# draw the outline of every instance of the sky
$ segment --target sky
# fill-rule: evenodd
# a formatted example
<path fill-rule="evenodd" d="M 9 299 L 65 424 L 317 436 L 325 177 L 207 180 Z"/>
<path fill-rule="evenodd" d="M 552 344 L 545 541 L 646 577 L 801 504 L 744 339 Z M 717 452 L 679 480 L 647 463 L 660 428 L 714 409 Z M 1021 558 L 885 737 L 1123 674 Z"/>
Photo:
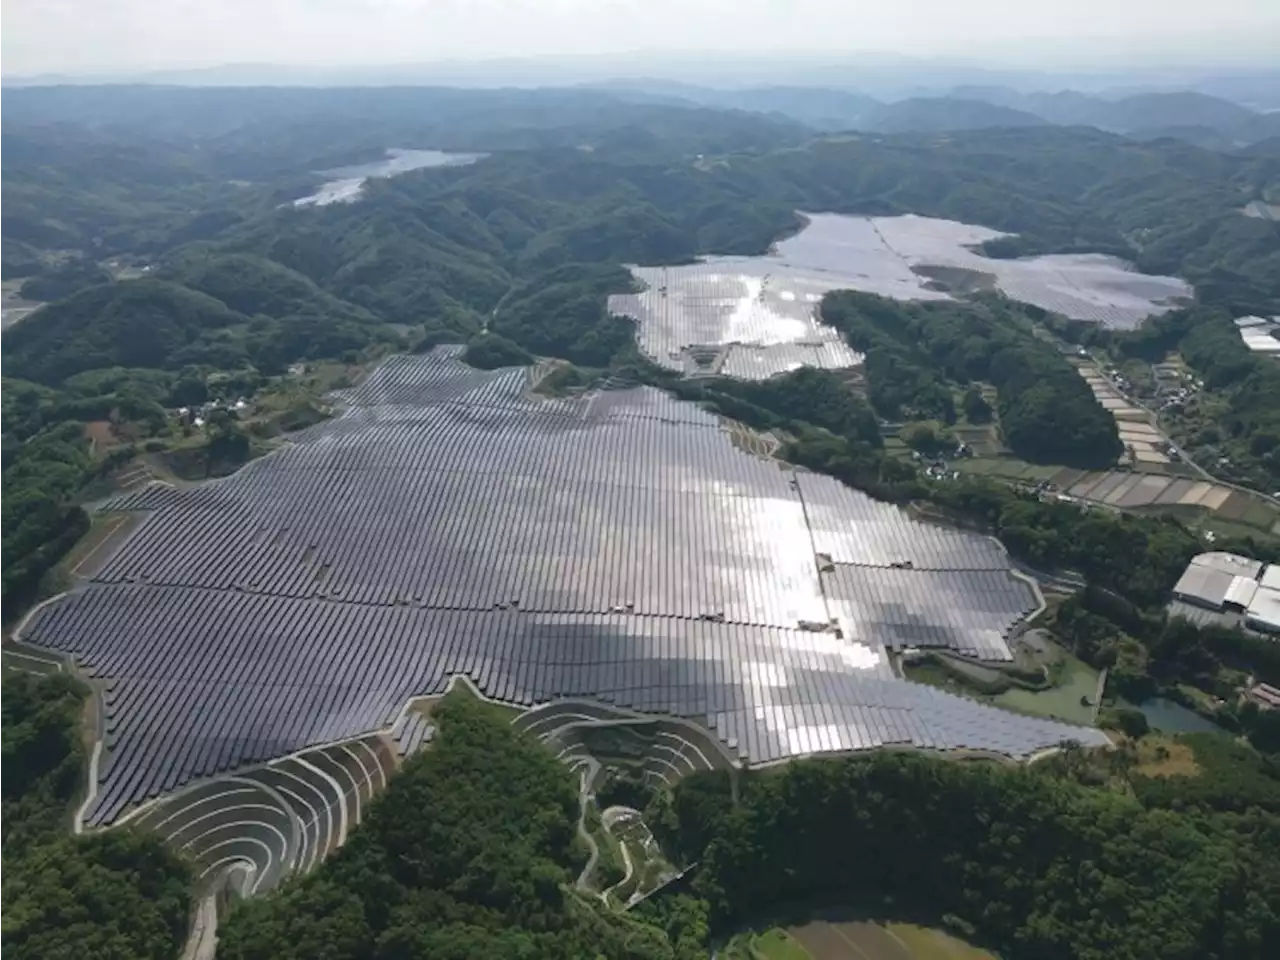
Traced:
<path fill-rule="evenodd" d="M 1030 66 L 1056 65 L 1262 62 L 1280 48 L 1280 0 L 753 0 L 2 0 L 0 68 L 4 74 L 127 72 L 244 63 L 341 66 L 559 55 L 653 52 L 735 51 L 836 54 L 873 52 Z"/>

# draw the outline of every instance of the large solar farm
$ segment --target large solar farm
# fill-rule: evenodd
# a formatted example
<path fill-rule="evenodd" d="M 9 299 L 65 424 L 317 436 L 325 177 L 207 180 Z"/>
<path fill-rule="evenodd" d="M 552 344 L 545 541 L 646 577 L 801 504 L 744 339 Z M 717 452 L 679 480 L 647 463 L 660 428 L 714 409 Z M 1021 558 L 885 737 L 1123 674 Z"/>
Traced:
<path fill-rule="evenodd" d="M 916 216 L 878 217 L 808 214 L 803 228 L 763 257 L 719 257 L 684 266 L 632 268 L 644 288 L 640 293 L 616 296 L 610 303 L 614 312 L 636 318 L 641 348 L 657 362 L 684 373 L 712 373 L 759 380 L 804 365 L 833 369 L 856 366 L 861 360 L 814 312 L 823 294 L 838 289 L 853 289 L 903 300 L 948 300 L 931 275 L 939 269 L 963 272 L 1017 299 L 1069 317 L 1129 330 L 1192 294 L 1182 279 L 1137 273 L 1121 260 L 1099 255 L 1056 255 L 1010 260 L 990 259 L 974 249 L 981 243 L 1004 235 L 995 230 L 951 221 Z"/>
<path fill-rule="evenodd" d="M 458 347 L 438 347 L 427 355 L 388 358 L 358 386 L 335 395 L 341 415 L 292 436 L 285 446 L 224 479 L 180 488 L 159 482 L 109 499 L 99 510 L 123 519 L 81 567 L 78 586 L 32 613 L 19 632 L 28 649 L 68 658 L 97 689 L 98 738 L 79 824 L 93 829 L 129 822 L 155 831 L 195 858 L 206 880 L 255 894 L 313 866 L 339 845 L 404 758 L 429 745 L 433 729 L 423 703 L 458 682 L 521 713 L 517 721 L 579 772 L 596 769 L 593 751 L 614 742 L 644 754 L 644 775 L 668 782 L 699 769 L 765 766 L 808 754 L 894 747 L 1024 759 L 1068 739 L 1101 745 L 1100 731 L 1013 713 L 902 678 L 897 655 L 931 649 L 989 664 L 1013 660 L 1011 639 L 1044 604 L 1035 583 L 1014 571 L 994 539 L 922 522 L 832 480 L 770 458 L 776 444 L 654 388 L 611 389 L 552 399 L 533 390 L 544 368 L 480 371 L 463 364 Z M 1118 262 L 1089 256 L 990 261 L 970 248 L 998 233 L 949 221 L 816 215 L 766 257 L 713 259 L 689 266 L 634 268 L 644 290 L 612 299 L 613 311 L 635 317 L 640 348 L 672 370 L 759 379 L 802 366 L 853 368 L 863 359 L 821 320 L 817 305 L 828 290 L 854 288 L 902 299 L 947 299 L 930 277 L 939 266 L 979 274 L 1011 296 L 1109 326 L 1128 327 L 1186 293 L 1181 281 L 1135 275 Z"/>
<path fill-rule="evenodd" d="M 476 371 L 443 346 L 424 356 L 391 358 L 343 397 L 343 413 L 224 479 L 184 488 L 155 484 L 110 500 L 101 509 L 134 517 L 81 570 L 86 582 L 36 611 L 22 627 L 22 641 L 70 657 L 101 693 L 101 737 L 82 823 L 92 828 L 125 819 L 183 830 L 192 818 L 205 826 L 181 835 L 198 852 L 208 849 L 206 864 L 247 857 L 235 831 L 263 831 L 260 815 L 188 809 L 218 793 L 242 794 L 250 808 L 287 807 L 267 817 L 286 852 L 256 861 L 254 885 L 310 863 L 346 829 L 318 813 L 325 805 L 354 807 L 430 734 L 405 706 L 465 676 L 486 697 L 520 708 L 541 707 L 540 734 L 555 737 L 557 727 L 613 717 L 680 719 L 662 734 L 687 761 L 692 728 L 738 765 L 764 765 L 815 752 L 901 747 L 1025 757 L 1068 738 L 1101 743 L 1099 732 L 1009 713 L 898 677 L 891 654 L 909 648 L 940 648 L 988 661 L 1008 660 L 1010 635 L 1041 602 L 1034 584 L 1011 573 L 1004 549 L 992 539 L 921 522 L 828 479 L 746 451 L 716 416 L 647 387 L 552 399 L 535 396 L 528 368 Z"/>

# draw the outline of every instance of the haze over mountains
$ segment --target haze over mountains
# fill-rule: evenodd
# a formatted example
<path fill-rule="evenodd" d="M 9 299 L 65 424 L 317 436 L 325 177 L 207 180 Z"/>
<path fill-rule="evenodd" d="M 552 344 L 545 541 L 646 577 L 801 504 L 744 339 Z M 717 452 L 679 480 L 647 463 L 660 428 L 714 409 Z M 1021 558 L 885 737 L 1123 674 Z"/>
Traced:
<path fill-rule="evenodd" d="M 831 56 L 739 51 L 728 57 L 724 53 L 680 54 L 675 52 L 514 57 L 352 65 L 237 62 L 156 70 L 4 73 L 4 86 L 71 84 L 154 84 L 196 86 L 383 86 L 537 87 L 610 84 L 620 81 L 650 85 L 664 83 L 738 91 L 753 88 L 798 87 L 857 92 L 887 103 L 914 97 L 957 95 L 970 88 L 1004 88 L 1020 92 L 1072 90 L 1112 99 L 1139 93 L 1193 91 L 1235 102 L 1261 112 L 1280 109 L 1280 70 L 1268 63 L 1249 67 L 1239 58 L 1229 67 L 1137 67 L 1129 63 L 1108 69 L 1035 69 L 868 52 Z"/>
<path fill-rule="evenodd" d="M 775 115 L 822 132 L 853 130 L 882 133 L 944 132 L 1001 127 L 1087 126 L 1144 140 L 1170 136 L 1213 149 L 1235 149 L 1280 137 L 1280 70 L 1264 68 L 1210 71 L 1155 69 L 1099 72 L 1043 72 L 881 55 L 807 61 L 777 55 L 728 59 L 711 54 L 704 58 L 640 55 L 514 58 L 358 67 L 243 64 L 106 75 L 52 74 L 4 77 L 6 88 L 89 84 L 210 87 L 302 87 L 321 88 L 447 86 L 489 88 L 566 87 L 602 91 L 631 102 L 709 107 Z"/>
<path fill-rule="evenodd" d="M 1147 92 L 1118 96 L 1088 94 L 1075 90 L 1024 92 L 1009 86 L 963 85 L 930 96 L 914 96 L 887 102 L 857 92 L 828 88 L 773 86 L 725 89 L 662 81 L 630 80 L 602 85 L 604 89 L 630 99 L 676 104 L 682 103 L 781 115 L 822 131 L 859 130 L 883 133 L 943 132 L 994 127 L 1026 127 L 1050 125 L 1087 126 L 1142 139 L 1172 136 L 1214 148 L 1243 146 L 1280 136 L 1280 112 L 1260 112 L 1233 101 L 1195 91 Z"/>

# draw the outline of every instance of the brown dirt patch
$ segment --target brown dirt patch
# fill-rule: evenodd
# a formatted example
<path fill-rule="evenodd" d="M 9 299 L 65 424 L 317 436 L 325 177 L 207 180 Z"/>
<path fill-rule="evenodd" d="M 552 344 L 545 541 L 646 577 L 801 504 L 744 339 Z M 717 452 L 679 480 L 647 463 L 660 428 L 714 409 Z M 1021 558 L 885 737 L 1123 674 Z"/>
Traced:
<path fill-rule="evenodd" d="M 1149 777 L 1196 776 L 1200 771 L 1192 748 L 1169 737 L 1156 734 L 1149 734 L 1137 741 L 1138 765 L 1133 769 L 1136 774 Z"/>
<path fill-rule="evenodd" d="M 1217 509 L 1216 513 L 1224 519 L 1235 520 L 1241 520 L 1253 502 L 1248 495 L 1238 491 L 1232 491 L 1223 503 Z"/>
<path fill-rule="evenodd" d="M 897 939 L 877 924 L 862 921 L 833 923 L 825 921 L 812 921 L 800 927 L 789 928 L 787 932 L 802 944 L 816 960 L 912 960 L 912 955 Z"/>
<path fill-rule="evenodd" d="M 112 423 L 105 420 L 86 422 L 84 429 L 84 436 L 91 441 L 95 454 L 102 448 L 113 445 L 118 442 L 119 438 Z"/>

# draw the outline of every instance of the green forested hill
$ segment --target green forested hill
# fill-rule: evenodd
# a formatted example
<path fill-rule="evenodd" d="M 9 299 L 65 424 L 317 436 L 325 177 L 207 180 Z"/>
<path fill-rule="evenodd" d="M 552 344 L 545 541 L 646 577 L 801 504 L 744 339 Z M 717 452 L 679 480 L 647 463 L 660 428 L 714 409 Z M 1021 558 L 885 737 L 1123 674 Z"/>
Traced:
<path fill-rule="evenodd" d="M 54 385 L 75 374 L 88 370 L 111 367 L 165 367 L 184 363 L 184 350 L 201 341 L 207 342 L 227 328 L 247 322 L 248 318 L 213 298 L 174 283 L 151 279 L 140 279 L 88 288 L 41 310 L 36 323 L 20 324 L 4 335 L 6 370 L 35 381 Z"/>
<path fill-rule="evenodd" d="M 645 814 L 671 854 L 696 865 L 690 886 L 622 916 L 570 889 L 584 854 L 573 839 L 577 808 L 570 772 L 484 704 L 453 694 L 440 711 L 440 738 L 395 778 L 346 846 L 313 874 L 267 897 L 236 906 L 220 933 L 219 954 L 233 960 L 309 958 L 403 960 L 494 958 L 674 958 L 708 957 L 714 940 L 745 924 L 770 924 L 781 911 L 844 904 L 880 917 L 901 917 L 963 929 L 1012 960 L 1261 960 L 1280 948 L 1280 871 L 1272 854 L 1279 838 L 1275 816 L 1261 807 L 1225 814 L 1201 802 L 1198 783 L 1171 782 L 1148 804 L 1116 788 L 1081 786 L 1073 777 L 1073 755 L 1040 770 L 889 754 L 861 758 L 799 761 L 777 770 L 739 775 L 736 790 L 727 771 L 696 775 L 655 796 Z"/>
<path fill-rule="evenodd" d="M 864 115 L 856 129 L 888 133 L 919 132 L 943 132 L 992 128 L 1011 128 L 1047 126 L 1049 121 L 1027 111 L 974 99 L 950 97 L 942 98 L 920 97 L 907 99 L 885 105 Z"/>
<path fill-rule="evenodd" d="M 179 371 L 193 365 L 232 369 L 250 365 L 269 375 L 279 373 L 293 360 L 316 357 L 334 357 L 388 335 L 385 323 L 368 309 L 343 301 L 278 262 L 244 254 L 192 254 L 154 278 L 121 281 L 84 289 L 39 311 L 36 323 L 22 324 L 5 334 L 6 370 L 20 372 L 24 378 L 54 386 L 87 371 L 121 367 Z"/>
<path fill-rule="evenodd" d="M 1280 839 L 1275 816 L 1256 808 L 1241 816 L 1201 809 L 1188 797 L 1179 810 L 1147 808 L 1131 797 L 1029 770 L 880 754 L 871 758 L 801 761 L 779 772 L 743 777 L 736 804 L 713 774 L 683 780 L 657 817 L 672 842 L 701 862 L 692 889 L 709 901 L 713 923 L 732 926 L 792 903 L 890 903 L 930 918 L 949 916 L 1011 960 L 1242 960 L 1269 957 L 1280 947 L 1280 875 L 1273 854 Z"/>
<path fill-rule="evenodd" d="M 1135 257 L 1144 268 L 1181 273 L 1204 286 L 1206 299 L 1240 309 L 1267 309 L 1280 301 L 1278 225 L 1239 215 L 1240 199 L 1280 179 L 1272 162 L 1219 156 L 1176 144 L 1139 145 L 1088 131 L 1039 129 L 931 138 L 817 140 L 801 146 L 700 160 L 674 150 L 660 161 L 624 152 L 553 150 L 493 157 L 472 167 L 414 173 L 374 187 L 360 204 L 301 215 L 281 211 L 250 232 L 257 251 L 296 269 L 344 298 L 405 322 L 411 312 L 440 307 L 442 294 L 469 308 L 485 311 L 501 296 L 505 283 L 568 262 L 678 262 L 702 253 L 760 253 L 794 224 L 795 209 L 880 213 L 913 212 L 979 223 L 1020 234 L 1018 238 L 989 245 L 996 255 L 1083 250 Z M 403 288 L 410 273 L 421 277 L 414 294 Z M 424 286 L 438 293 L 424 299 Z"/>
<path fill-rule="evenodd" d="M 864 354 L 869 400 L 882 416 L 895 421 L 906 419 L 938 419 L 954 424 L 956 417 L 952 388 L 985 381 L 997 386 L 1001 433 L 1012 450 L 1027 461 L 1091 467 L 1110 467 L 1123 450 L 1113 417 L 1098 405 L 1086 384 L 1054 346 L 1032 335 L 1026 309 L 1003 299 L 988 298 L 976 303 L 931 302 L 904 304 L 865 294 L 838 291 L 824 298 L 821 315 Z"/>
<path fill-rule="evenodd" d="M 504 716 L 463 693 L 450 695 L 437 712 L 441 733 L 431 748 L 405 765 L 343 848 L 313 874 L 287 886 L 276 895 L 239 904 L 219 932 L 219 956 L 225 960 L 294 960 L 358 958 L 555 960 L 596 957 L 643 960 L 675 957 L 664 930 L 614 913 L 571 887 L 588 854 L 577 835 L 578 801 L 573 775 L 533 739 L 516 734 Z"/>
<path fill-rule="evenodd" d="M 305 313 L 321 313 L 338 322 L 373 323 L 377 320 L 369 311 L 341 301 L 326 293 L 305 277 L 274 261 L 247 255 L 207 255 L 191 254 L 164 272 L 164 278 L 219 300 L 240 314 L 276 316 Z"/>
<path fill-rule="evenodd" d="M 41 676 L 6 669 L 3 687 L 4 826 L 3 949 L 6 956 L 26 960 L 88 956 L 103 960 L 173 960 L 185 938 L 188 921 L 190 866 L 156 838 L 121 829 L 88 837 L 68 836 L 71 804 L 83 784 L 85 753 L 80 728 L 86 690 L 64 673 Z"/>

